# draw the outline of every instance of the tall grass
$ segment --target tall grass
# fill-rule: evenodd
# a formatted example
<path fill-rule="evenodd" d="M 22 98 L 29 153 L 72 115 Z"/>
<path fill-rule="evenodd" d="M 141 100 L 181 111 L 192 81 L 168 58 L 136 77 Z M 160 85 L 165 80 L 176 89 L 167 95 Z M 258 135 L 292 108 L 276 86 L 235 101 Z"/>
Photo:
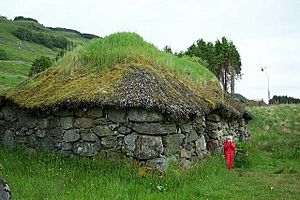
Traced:
<path fill-rule="evenodd" d="M 202 83 L 206 81 L 217 81 L 216 77 L 206 68 L 198 63 L 194 62 L 187 58 L 179 58 L 171 54 L 160 51 L 152 44 L 145 42 L 142 37 L 134 33 L 123 32 L 112 34 L 102 39 L 95 39 L 83 47 L 79 47 L 72 52 L 68 53 L 64 58 L 57 63 L 58 66 L 64 66 L 67 72 L 71 72 L 76 68 L 81 68 L 86 69 L 89 71 L 102 71 L 114 67 L 119 64 L 126 64 L 135 63 L 162 67 L 169 70 L 178 75 L 188 74 L 189 78 L 197 82 Z"/>
<path fill-rule="evenodd" d="M 14 199 L 132 199 L 230 199 L 299 199 L 300 193 L 299 187 L 300 183 L 300 163 L 298 158 L 293 156 L 278 156 L 274 148 L 286 155 L 291 155 L 294 147 L 298 145 L 300 140 L 298 133 L 299 129 L 292 129 L 298 127 L 300 106 L 277 106 L 279 107 L 250 108 L 256 117 L 250 124 L 252 132 L 252 141 L 249 150 L 250 165 L 227 172 L 222 156 L 215 156 L 198 164 L 189 170 L 184 170 L 173 164 L 165 174 L 149 173 L 142 174 L 131 165 L 116 161 L 93 160 L 73 157 L 69 158 L 39 152 L 35 154 L 30 154 L 20 150 L 9 151 L 0 146 L 0 162 L 3 166 L 0 176 L 6 178 L 11 187 Z M 278 130 L 281 125 L 274 121 L 275 117 L 279 121 L 285 120 L 289 131 L 285 133 Z M 283 113 L 295 113 L 297 117 L 290 115 L 286 115 Z M 265 148 L 270 144 L 273 148 Z M 267 131 L 265 125 L 270 126 Z M 285 142 L 281 143 L 283 138 Z"/>

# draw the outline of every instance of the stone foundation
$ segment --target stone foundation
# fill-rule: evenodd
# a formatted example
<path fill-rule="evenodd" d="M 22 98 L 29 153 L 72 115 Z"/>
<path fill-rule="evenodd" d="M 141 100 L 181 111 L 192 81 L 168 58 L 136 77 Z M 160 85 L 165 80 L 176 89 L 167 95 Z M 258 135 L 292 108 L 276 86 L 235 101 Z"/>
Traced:
<path fill-rule="evenodd" d="M 233 135 L 236 140 L 248 141 L 250 136 L 246 121 L 242 118 L 237 120 L 225 120 L 219 115 L 214 113 L 186 121 L 169 121 L 166 117 L 159 113 L 140 109 L 128 109 L 122 110 L 110 109 L 104 110 L 96 107 L 88 109 L 84 108 L 73 110 L 63 110 L 53 111 L 46 113 L 40 111 L 30 112 L 17 108 L 6 103 L 2 103 L 0 107 L 0 134 L 1 142 L 5 147 L 13 149 L 17 146 L 22 146 L 34 152 L 38 149 L 68 155 L 74 154 L 80 156 L 93 157 L 98 156 L 102 158 L 113 157 L 128 157 L 137 160 L 142 164 L 146 164 L 161 170 L 166 170 L 168 157 L 174 156 L 181 162 L 183 166 L 188 166 L 195 161 L 203 159 L 210 153 L 222 153 L 222 145 L 227 135 Z"/>

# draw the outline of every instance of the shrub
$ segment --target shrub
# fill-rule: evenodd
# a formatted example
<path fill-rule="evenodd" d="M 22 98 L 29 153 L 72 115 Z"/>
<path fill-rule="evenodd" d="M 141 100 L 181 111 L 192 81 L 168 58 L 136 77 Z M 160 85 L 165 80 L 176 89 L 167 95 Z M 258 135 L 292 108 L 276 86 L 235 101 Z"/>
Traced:
<path fill-rule="evenodd" d="M 251 146 L 249 143 L 241 142 L 237 143 L 236 144 L 236 149 L 235 154 L 234 167 L 237 168 L 245 167 L 249 167 L 250 163 L 249 158 L 249 153 Z"/>
<path fill-rule="evenodd" d="M 4 49 L 0 49 L 0 60 L 7 60 L 8 59 L 6 51 Z"/>
<path fill-rule="evenodd" d="M 51 68 L 52 62 L 50 58 L 45 56 L 41 56 L 40 58 L 35 59 L 33 63 L 32 64 L 31 70 L 30 71 L 29 76 L 32 76 L 37 74 L 49 68 L 50 66 Z"/>

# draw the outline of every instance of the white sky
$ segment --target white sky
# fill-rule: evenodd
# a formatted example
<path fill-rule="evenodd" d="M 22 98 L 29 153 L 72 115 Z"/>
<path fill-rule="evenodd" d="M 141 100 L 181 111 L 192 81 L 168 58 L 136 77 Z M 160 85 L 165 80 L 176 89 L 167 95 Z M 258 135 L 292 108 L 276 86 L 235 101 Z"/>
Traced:
<path fill-rule="evenodd" d="M 192 43 L 201 38 L 207 41 L 214 41 L 224 36 L 232 40 L 241 54 L 243 79 L 237 82 L 236 91 L 251 99 L 267 99 L 267 78 L 259 69 L 266 66 L 270 81 L 271 96 L 276 95 L 286 95 L 300 98 L 300 0 L 169 0 L 81 0 L 0 0 L 0 14 L 12 19 L 16 16 L 22 16 L 34 18 L 46 26 L 70 28 L 83 32 L 104 36 L 117 31 L 127 31 L 136 32 L 162 50 L 165 45 L 170 45 L 174 51 L 186 50 Z"/>

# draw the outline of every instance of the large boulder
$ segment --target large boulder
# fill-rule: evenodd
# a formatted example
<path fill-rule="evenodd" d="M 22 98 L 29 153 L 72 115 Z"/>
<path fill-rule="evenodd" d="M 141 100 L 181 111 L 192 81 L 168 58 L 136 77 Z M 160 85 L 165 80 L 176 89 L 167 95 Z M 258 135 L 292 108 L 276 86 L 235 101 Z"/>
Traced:
<path fill-rule="evenodd" d="M 92 108 L 87 111 L 87 116 L 93 118 L 99 118 L 103 116 L 103 112 L 101 108 L 100 108 L 94 107 L 96 108 Z"/>
<path fill-rule="evenodd" d="M 95 144 L 97 143 L 82 142 L 78 142 L 73 145 L 73 151 L 74 153 L 79 155 L 82 156 L 88 156 L 88 157 L 97 155 L 99 150 L 99 147 Z"/>
<path fill-rule="evenodd" d="M 63 129 L 68 129 L 73 128 L 73 117 L 61 117 L 60 119 L 60 123 Z"/>
<path fill-rule="evenodd" d="M 66 142 L 74 142 L 78 140 L 79 140 L 80 137 L 79 130 L 75 129 L 70 129 L 72 130 L 66 130 L 63 136 L 63 140 Z"/>
<path fill-rule="evenodd" d="M 95 126 L 93 130 L 93 131 L 96 135 L 100 137 L 112 135 L 116 135 L 118 134 L 117 131 L 114 131 L 109 128 L 109 126 L 105 125 L 97 125 L 99 126 Z"/>
<path fill-rule="evenodd" d="M 89 118 L 78 118 L 75 120 L 74 127 L 79 128 L 92 128 L 93 126 L 93 120 Z"/>
<path fill-rule="evenodd" d="M 128 114 L 128 118 L 130 121 L 137 122 L 159 122 L 163 120 L 163 118 L 162 114 L 154 111 L 149 111 L 141 109 L 131 109 Z"/>
<path fill-rule="evenodd" d="M 206 117 L 208 121 L 219 122 L 221 121 L 221 117 L 219 115 L 215 114 L 210 114 L 206 116 Z"/>
<path fill-rule="evenodd" d="M 3 137 L 3 145 L 9 149 L 11 149 L 15 148 L 16 144 L 15 143 L 14 136 L 14 132 L 8 129 L 8 130 L 5 131 Z"/>
<path fill-rule="evenodd" d="M 110 109 L 112 110 L 108 110 L 108 119 L 114 122 L 119 122 L 123 123 L 127 121 L 126 116 L 126 112 L 125 114 L 124 110 L 118 110 Z"/>
<path fill-rule="evenodd" d="M 165 155 L 173 155 L 178 153 L 181 145 L 183 141 L 184 135 L 182 134 L 174 134 L 170 135 L 164 136 L 161 138 L 163 138 L 164 152 Z"/>
<path fill-rule="evenodd" d="M 19 112 L 18 114 L 19 126 L 24 127 L 31 128 L 35 128 L 37 124 L 37 118 L 34 116 L 33 115 L 22 112 Z"/>
<path fill-rule="evenodd" d="M 173 134 L 177 132 L 177 130 L 175 124 L 170 124 L 152 123 L 133 123 L 132 129 L 137 132 L 142 134 L 151 135 L 164 135 Z"/>
<path fill-rule="evenodd" d="M 125 135 L 124 140 L 123 151 L 128 155 L 136 158 L 140 160 L 152 159 L 160 157 L 160 156 L 163 151 L 162 137 L 152 136 L 151 136 L 132 134 L 130 134 L 126 136 Z"/>

